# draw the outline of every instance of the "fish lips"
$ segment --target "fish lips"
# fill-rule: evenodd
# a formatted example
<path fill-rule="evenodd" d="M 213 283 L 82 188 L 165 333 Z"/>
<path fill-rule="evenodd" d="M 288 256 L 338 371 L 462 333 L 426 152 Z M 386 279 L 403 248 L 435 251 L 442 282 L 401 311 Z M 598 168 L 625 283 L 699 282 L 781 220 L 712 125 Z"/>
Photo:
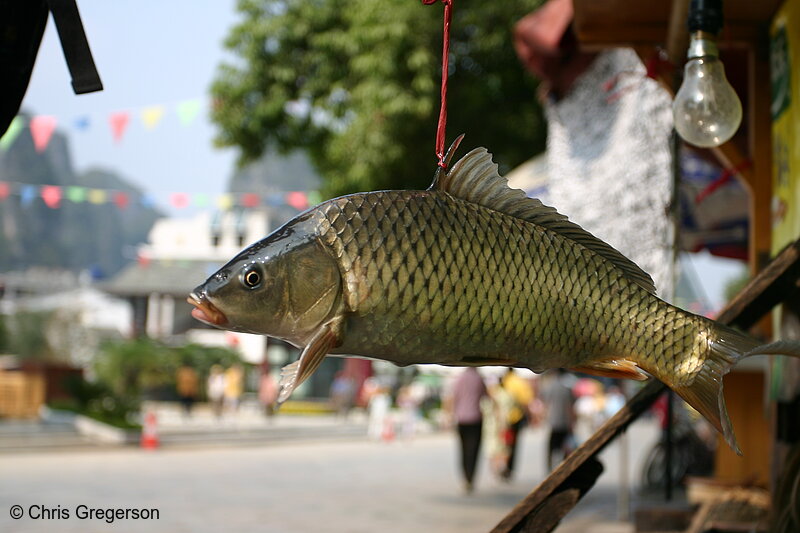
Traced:
<path fill-rule="evenodd" d="M 192 317 L 206 324 L 216 327 L 225 327 L 228 322 L 227 318 L 224 313 L 217 308 L 209 301 L 205 291 L 193 291 L 187 299 L 187 302 L 194 306 L 191 313 Z"/>

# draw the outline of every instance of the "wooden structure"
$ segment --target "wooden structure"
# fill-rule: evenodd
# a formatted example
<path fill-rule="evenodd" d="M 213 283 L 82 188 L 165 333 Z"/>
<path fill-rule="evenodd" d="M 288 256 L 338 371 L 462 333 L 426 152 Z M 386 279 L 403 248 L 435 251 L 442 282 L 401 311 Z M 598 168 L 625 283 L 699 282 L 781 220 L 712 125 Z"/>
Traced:
<path fill-rule="evenodd" d="M 630 424 L 646 411 L 666 388 L 664 384 L 652 379 L 616 414 L 553 471 L 541 484 L 522 500 L 497 525 L 491 533 L 521 533 L 528 532 L 545 533 L 553 530 L 579 500 L 593 485 L 604 469 L 597 456 L 611 441 L 627 429 Z M 776 305 L 786 300 L 800 298 L 800 239 L 789 246 L 740 292 L 719 315 L 718 321 L 747 330 Z"/>
<path fill-rule="evenodd" d="M 785 0 L 766 0 L 755 2 L 744 0 L 723 0 L 725 24 L 717 39 L 728 79 L 742 100 L 743 116 L 742 126 L 731 140 L 719 147 L 710 150 L 723 168 L 730 169 L 745 186 L 750 195 L 748 253 L 748 262 L 752 276 L 758 273 L 768 261 L 772 250 L 773 153 L 769 45 L 769 26 Z M 675 0 L 663 3 L 644 3 L 631 0 L 572 0 L 574 9 L 573 27 L 582 49 L 590 51 L 613 47 L 632 47 L 646 64 L 660 57 L 664 68 L 657 70 L 656 77 L 668 91 L 673 91 L 677 77 L 685 61 L 688 42 L 687 16 L 690 0 Z M 729 412 L 735 423 L 746 421 L 747 444 L 758 451 L 741 459 L 721 444 L 716 459 L 716 474 L 730 477 L 741 473 L 741 479 L 756 477 L 765 485 L 769 482 L 770 460 L 774 443 L 774 431 L 764 419 L 760 402 L 729 402 Z M 752 386 L 763 387 L 764 373 L 734 376 L 726 387 L 728 397 L 752 397 Z M 766 317 L 757 324 L 755 332 L 764 337 L 771 337 L 773 323 Z"/>
<path fill-rule="evenodd" d="M 766 0 L 755 2 L 744 0 L 724 0 L 725 24 L 718 42 L 729 80 L 742 98 L 744 115 L 742 127 L 734 138 L 712 151 L 724 168 L 737 169 L 738 176 L 746 185 L 751 195 L 750 258 L 749 263 L 754 274 L 768 261 L 771 241 L 770 205 L 772 188 L 772 158 L 769 68 L 769 25 L 783 0 Z M 633 0 L 574 0 L 574 28 L 582 49 L 595 50 L 611 47 L 632 47 L 646 63 L 663 49 L 667 50 L 671 62 L 679 69 L 684 62 L 688 41 L 686 22 L 689 0 L 655 3 L 637 2 Z M 661 80 L 669 91 L 673 89 L 673 79 L 669 72 L 661 72 Z"/>
<path fill-rule="evenodd" d="M 39 410 L 45 401 L 45 378 L 41 374 L 18 371 L 10 371 L 0 370 L 0 417 L 20 419 L 34 418 L 38 416 Z"/>

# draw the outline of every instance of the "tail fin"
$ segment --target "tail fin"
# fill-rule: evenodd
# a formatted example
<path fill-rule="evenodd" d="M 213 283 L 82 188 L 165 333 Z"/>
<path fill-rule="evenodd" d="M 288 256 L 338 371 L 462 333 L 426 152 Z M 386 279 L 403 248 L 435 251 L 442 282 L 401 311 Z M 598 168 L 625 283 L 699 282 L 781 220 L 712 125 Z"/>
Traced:
<path fill-rule="evenodd" d="M 737 443 L 733 428 L 727 412 L 723 394 L 723 378 L 740 359 L 754 355 L 784 355 L 800 357 L 800 342 L 792 341 L 780 341 L 760 346 L 757 340 L 748 335 L 722 325 L 715 324 L 712 330 L 715 338 L 710 342 L 710 353 L 692 383 L 685 386 L 673 386 L 674 390 L 688 403 L 705 417 L 724 437 L 729 446 L 738 454 L 743 455 Z"/>

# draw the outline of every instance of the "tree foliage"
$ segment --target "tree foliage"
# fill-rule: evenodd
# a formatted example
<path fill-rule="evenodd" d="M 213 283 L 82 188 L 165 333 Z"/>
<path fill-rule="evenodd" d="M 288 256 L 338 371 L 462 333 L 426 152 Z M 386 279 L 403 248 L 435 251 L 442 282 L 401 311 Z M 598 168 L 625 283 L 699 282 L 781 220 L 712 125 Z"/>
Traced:
<path fill-rule="evenodd" d="M 240 147 L 242 164 L 257 159 L 270 145 L 284 151 L 305 148 L 325 181 L 324 192 L 329 195 L 384 188 L 424 188 L 429 185 L 436 162 L 433 146 L 438 115 L 442 33 L 442 5 L 425 6 L 418 0 L 397 0 L 379 3 L 374 0 L 240 0 L 238 8 L 244 19 L 231 30 L 225 44 L 235 57 L 220 67 L 211 91 L 215 99 L 213 118 L 219 127 L 218 144 Z M 511 32 L 514 22 L 541 4 L 541 0 L 512 0 L 500 2 L 464 1 L 456 2 L 452 24 L 447 144 L 462 132 L 467 134 L 463 147 L 487 146 L 503 171 L 524 161 L 544 149 L 545 124 L 535 96 L 536 83 L 523 69 L 513 51 Z"/>

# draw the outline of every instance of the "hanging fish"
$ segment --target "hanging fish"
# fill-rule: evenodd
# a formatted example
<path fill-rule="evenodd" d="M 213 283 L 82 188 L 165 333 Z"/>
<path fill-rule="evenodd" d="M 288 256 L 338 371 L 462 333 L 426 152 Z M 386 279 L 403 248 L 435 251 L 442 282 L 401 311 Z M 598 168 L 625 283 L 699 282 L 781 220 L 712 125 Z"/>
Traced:
<path fill-rule="evenodd" d="M 764 346 L 748 335 L 672 306 L 657 297 L 652 279 L 629 259 L 540 201 L 526 197 L 522 191 L 509 188 L 486 149 L 478 147 L 446 171 L 438 169 L 430 189 L 422 191 L 382 191 L 353 194 L 330 200 L 302 213 L 269 236 L 241 252 L 189 295 L 194 318 L 222 329 L 270 335 L 303 348 L 301 357 L 282 370 L 279 401 L 284 402 L 295 388 L 309 377 L 328 353 L 373 357 L 401 365 L 428 363 L 457 366 L 500 365 L 529 368 L 535 372 L 560 367 L 603 376 L 646 379 L 645 371 L 665 383 L 710 421 L 740 454 L 722 396 L 722 378 L 740 358 L 755 354 L 800 355 L 798 344 L 779 342 Z M 448 164 L 462 136 L 447 151 Z"/>

